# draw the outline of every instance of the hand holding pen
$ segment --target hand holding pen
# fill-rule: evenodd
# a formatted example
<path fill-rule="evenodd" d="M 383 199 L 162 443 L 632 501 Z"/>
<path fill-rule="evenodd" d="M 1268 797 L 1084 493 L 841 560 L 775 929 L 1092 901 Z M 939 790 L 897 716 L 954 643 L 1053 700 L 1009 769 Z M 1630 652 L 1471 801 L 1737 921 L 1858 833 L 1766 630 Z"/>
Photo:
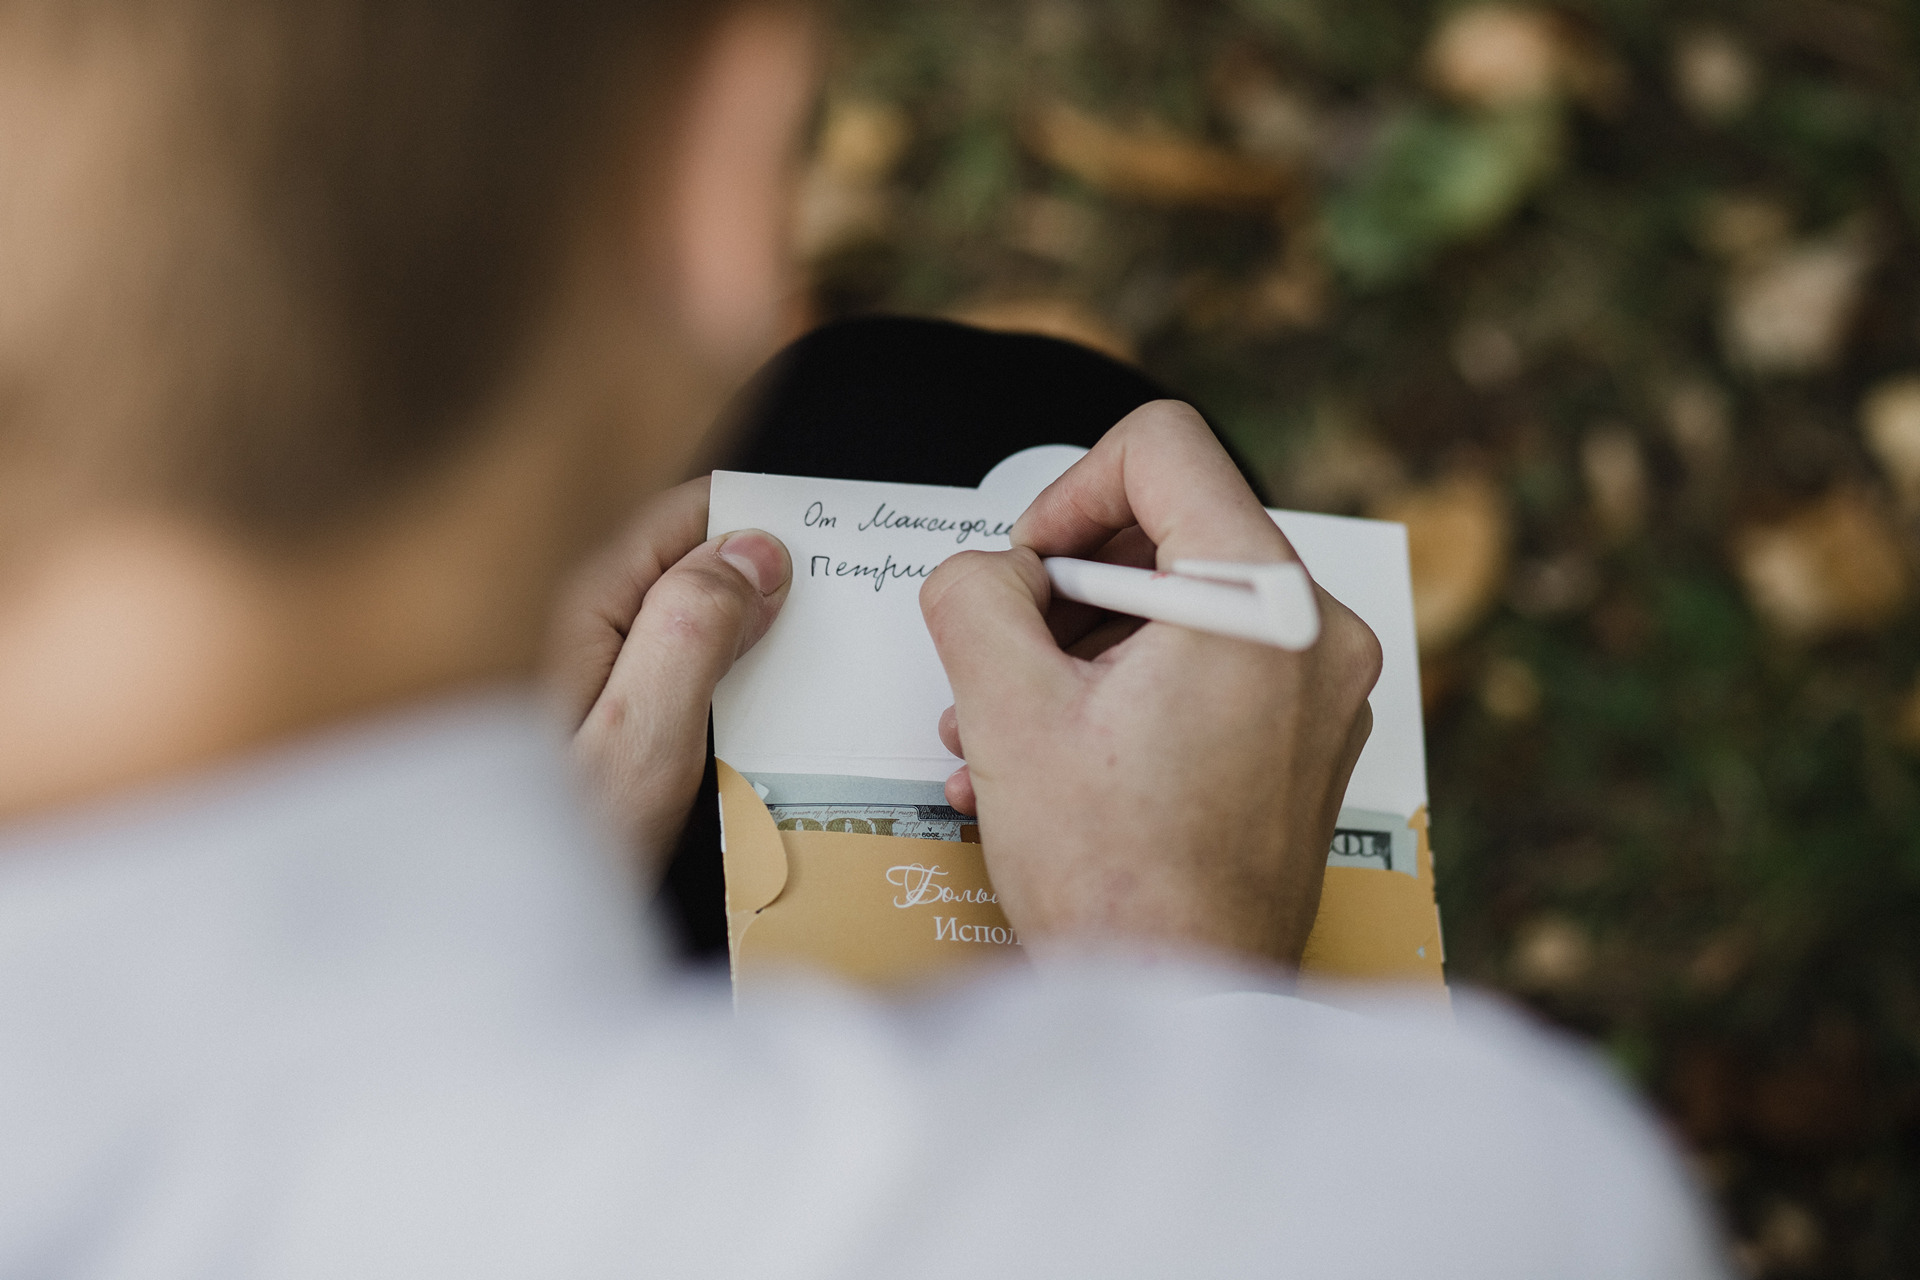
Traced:
<path fill-rule="evenodd" d="M 979 815 L 983 849 L 1002 905 L 1024 940 L 1082 934 L 1296 961 L 1317 907 L 1326 851 L 1347 781 L 1372 724 L 1366 699 L 1380 668 L 1379 644 L 1359 618 L 1311 583 L 1281 532 L 1195 411 L 1166 400 L 1138 408 L 1035 500 L 1013 529 L 1011 551 L 961 553 L 938 568 L 922 589 L 922 607 L 956 699 L 941 736 L 967 763 L 947 784 L 950 802 Z M 1161 622 L 1110 626 L 1055 598 L 1073 595 Z"/>

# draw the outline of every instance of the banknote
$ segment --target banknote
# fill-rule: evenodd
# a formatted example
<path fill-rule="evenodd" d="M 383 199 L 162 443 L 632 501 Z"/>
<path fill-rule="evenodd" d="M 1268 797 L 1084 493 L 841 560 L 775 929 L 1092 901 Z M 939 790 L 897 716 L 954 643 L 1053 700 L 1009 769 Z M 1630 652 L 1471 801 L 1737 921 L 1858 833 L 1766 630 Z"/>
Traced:
<path fill-rule="evenodd" d="M 839 802 L 835 803 L 769 803 L 768 808 L 780 829 L 831 831 L 922 839 L 979 842 L 977 820 L 942 804 Z M 1413 833 L 1404 820 L 1393 815 L 1343 808 L 1329 850 L 1328 865 L 1369 868 L 1415 874 Z"/>
<path fill-rule="evenodd" d="M 1392 871 L 1417 878 L 1417 834 L 1404 816 L 1348 807 L 1340 811 L 1329 853 L 1328 865 Z"/>
<path fill-rule="evenodd" d="M 977 820 L 947 806 L 904 803 L 771 803 L 767 806 L 778 827 L 787 830 L 813 830 L 937 840 L 978 842 Z"/>

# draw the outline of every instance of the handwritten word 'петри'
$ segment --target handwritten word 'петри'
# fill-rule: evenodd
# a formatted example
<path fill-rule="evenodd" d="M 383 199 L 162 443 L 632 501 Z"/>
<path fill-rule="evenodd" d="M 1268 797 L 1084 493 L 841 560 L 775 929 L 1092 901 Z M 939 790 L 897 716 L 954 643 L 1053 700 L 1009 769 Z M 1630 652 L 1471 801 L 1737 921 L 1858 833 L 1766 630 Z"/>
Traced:
<path fill-rule="evenodd" d="M 872 578 L 874 592 L 878 592 L 889 582 L 903 579 L 926 578 L 934 566 L 897 564 L 889 554 L 881 564 L 863 564 L 835 561 L 830 556 L 816 555 L 810 558 L 809 577 L 858 578 Z"/>

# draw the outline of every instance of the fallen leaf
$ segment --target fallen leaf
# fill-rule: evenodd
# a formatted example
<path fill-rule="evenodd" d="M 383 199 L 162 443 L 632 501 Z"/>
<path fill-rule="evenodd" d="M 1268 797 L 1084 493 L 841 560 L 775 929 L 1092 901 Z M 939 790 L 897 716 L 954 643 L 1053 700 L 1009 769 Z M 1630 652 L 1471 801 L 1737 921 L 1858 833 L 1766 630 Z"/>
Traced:
<path fill-rule="evenodd" d="M 1710 482 L 1718 479 L 1724 469 L 1732 437 L 1731 418 L 1725 393 L 1716 385 L 1703 379 L 1684 381 L 1672 390 L 1666 401 L 1666 423 L 1670 437 L 1693 479 Z"/>
<path fill-rule="evenodd" d="M 1637 438 L 1624 426 L 1609 423 L 1589 431 L 1580 444 L 1581 469 L 1598 523 L 1609 540 L 1618 544 L 1639 532 L 1645 522 L 1648 497 L 1645 463 Z"/>
<path fill-rule="evenodd" d="M 1248 157 L 1156 127 L 1126 128 L 1059 101 L 1043 106 L 1032 118 L 1028 136 L 1037 153 L 1045 160 L 1101 192 L 1155 203 L 1236 209 L 1276 204 L 1296 189 L 1296 177 L 1291 170 L 1267 160 Z"/>
<path fill-rule="evenodd" d="M 1862 434 L 1869 449 L 1893 484 L 1903 509 L 1910 513 L 1920 509 L 1920 375 L 1905 375 L 1881 383 L 1868 395 L 1861 408 Z"/>
<path fill-rule="evenodd" d="M 911 122 L 904 110 L 894 104 L 874 99 L 845 99 L 832 103 L 826 111 L 816 151 L 816 163 L 844 181 L 873 184 L 889 178 L 911 141 Z"/>
<path fill-rule="evenodd" d="M 1515 979 L 1524 989 L 1551 992 L 1565 991 L 1578 985 L 1593 970 L 1594 950 L 1590 936 L 1582 926 L 1564 917 L 1549 915 L 1536 918 L 1522 927 L 1515 941 L 1511 962 Z"/>
<path fill-rule="evenodd" d="M 869 99 L 848 99 L 833 103 L 826 111 L 813 158 L 799 184 L 794 222 L 794 245 L 801 257 L 813 262 L 855 242 L 884 235 L 891 221 L 895 202 L 884 186 L 911 139 L 911 124 L 904 111 L 892 104 Z"/>
<path fill-rule="evenodd" d="M 1270 159 L 1291 169 L 1310 162 L 1320 147 L 1322 128 L 1317 109 L 1307 97 L 1284 84 L 1264 68 L 1243 64 L 1223 69 L 1215 78 L 1215 96 L 1241 151 Z"/>
<path fill-rule="evenodd" d="M 1426 53 L 1429 75 L 1439 91 L 1456 100 L 1483 108 L 1502 108 L 1549 97 L 1561 87 L 1569 59 L 1562 27 L 1556 16 L 1546 10 L 1515 5 L 1481 4 L 1455 10 L 1440 25 Z"/>
<path fill-rule="evenodd" d="M 1407 525 L 1418 640 L 1422 652 L 1438 652 L 1451 647 L 1470 632 L 1497 600 L 1504 586 L 1508 564 L 1509 518 L 1504 498 L 1490 478 L 1476 470 L 1457 471 L 1429 486 L 1403 492 L 1376 505 L 1371 515 Z"/>
<path fill-rule="evenodd" d="M 949 312 L 949 318 L 985 329 L 1007 332 L 1038 334 L 1072 341 L 1130 363 L 1136 357 L 1131 339 L 1097 313 L 1078 301 L 1057 297 L 987 299 L 965 304 Z"/>
<path fill-rule="evenodd" d="M 1830 367 L 1839 355 L 1873 257 L 1866 236 L 1852 230 L 1820 240 L 1798 243 L 1758 255 L 1736 267 L 1727 285 L 1722 318 L 1723 335 L 1732 361 L 1759 373 L 1807 373 Z"/>
<path fill-rule="evenodd" d="M 1782 522 L 1745 528 L 1735 540 L 1736 565 L 1754 607 L 1768 623 L 1791 638 L 1811 640 L 1838 633 L 1871 630 L 1887 622 L 1905 602 L 1909 590 L 1907 569 L 1896 535 L 1870 496 L 1854 489 L 1840 489 Z"/>
<path fill-rule="evenodd" d="M 1527 663 L 1515 657 L 1497 657 L 1488 663 L 1482 675 L 1479 691 L 1480 704 L 1495 719 L 1516 723 L 1531 720 L 1538 712 L 1542 699 L 1542 689 L 1538 678 Z"/>
<path fill-rule="evenodd" d="M 1509 597 L 1514 608 L 1526 617 L 1546 619 L 1577 613 L 1587 608 L 1598 597 L 1602 584 L 1598 570 L 1590 558 L 1576 550 L 1526 562 L 1517 567 Z"/>
<path fill-rule="evenodd" d="M 1752 57 L 1742 42 L 1723 29 L 1701 28 L 1683 34 L 1675 46 L 1672 73 L 1676 95 L 1692 115 L 1706 122 L 1722 123 L 1742 114 L 1755 99 L 1760 78 Z"/>

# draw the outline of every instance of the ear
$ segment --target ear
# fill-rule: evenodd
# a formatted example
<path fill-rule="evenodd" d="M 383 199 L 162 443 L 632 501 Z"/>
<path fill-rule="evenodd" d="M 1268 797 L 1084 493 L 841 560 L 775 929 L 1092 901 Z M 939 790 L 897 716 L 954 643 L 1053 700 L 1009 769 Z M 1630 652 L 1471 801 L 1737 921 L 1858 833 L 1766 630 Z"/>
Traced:
<path fill-rule="evenodd" d="M 810 13 L 798 4 L 751 3 L 739 6 L 717 25 L 705 43 L 702 63 L 690 76 L 678 151 L 672 163 L 666 232 L 681 313 L 689 335 L 720 367 L 746 368 L 766 356 L 778 334 L 781 305 L 792 279 L 789 233 L 799 134 L 813 100 L 818 62 L 817 32 Z"/>

